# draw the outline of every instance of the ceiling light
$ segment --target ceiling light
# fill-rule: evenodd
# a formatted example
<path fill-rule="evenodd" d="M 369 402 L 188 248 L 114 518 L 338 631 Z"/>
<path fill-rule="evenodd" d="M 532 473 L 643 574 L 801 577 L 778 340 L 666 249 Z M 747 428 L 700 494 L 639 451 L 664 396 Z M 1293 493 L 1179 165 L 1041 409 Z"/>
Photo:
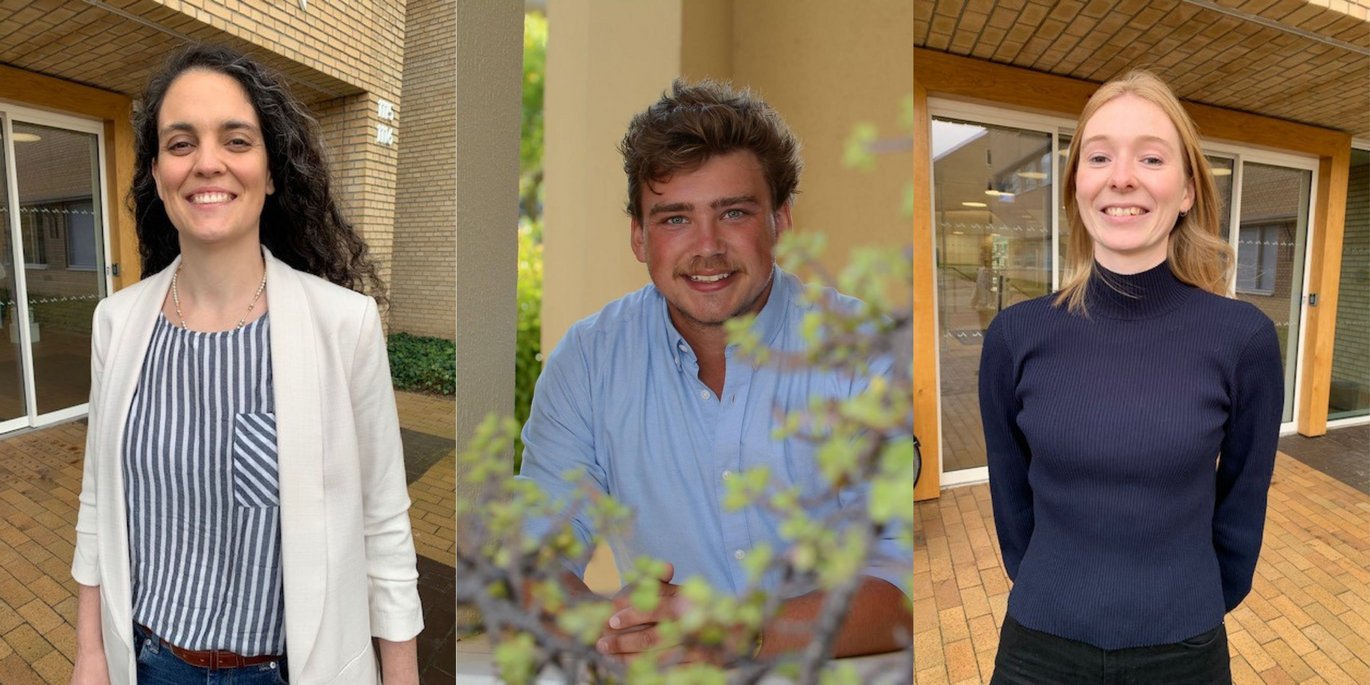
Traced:
<path fill-rule="evenodd" d="M 953 230 L 952 235 L 964 235 L 964 232 L 962 231 L 954 231 Z"/>
<path fill-rule="evenodd" d="M 1037 180 L 1042 180 L 1047 178 L 1047 174 L 1045 172 L 1027 171 L 1019 171 L 1016 175 L 1022 178 Z"/>
<path fill-rule="evenodd" d="M 987 207 L 987 203 L 979 202 L 965 201 L 960 204 L 967 207 L 982 208 Z"/>
<path fill-rule="evenodd" d="M 13 139 L 15 143 L 24 142 L 36 142 L 41 140 L 41 136 L 32 133 L 22 132 L 17 132 L 13 134 Z"/>
<path fill-rule="evenodd" d="M 1217 168 L 1212 168 L 1212 175 L 1217 176 L 1229 176 L 1232 174 L 1232 170 L 1229 168 L 1223 168 L 1219 167 Z"/>
<path fill-rule="evenodd" d="M 986 196 L 996 197 L 1000 196 L 1001 192 L 995 189 L 991 188 L 984 191 Z"/>

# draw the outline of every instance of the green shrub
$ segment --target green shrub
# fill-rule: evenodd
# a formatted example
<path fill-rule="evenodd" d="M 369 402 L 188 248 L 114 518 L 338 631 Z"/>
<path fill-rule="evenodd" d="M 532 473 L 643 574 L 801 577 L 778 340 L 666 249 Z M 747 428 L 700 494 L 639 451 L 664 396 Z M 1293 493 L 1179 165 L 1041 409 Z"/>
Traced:
<path fill-rule="evenodd" d="M 542 245 L 537 239 L 538 230 L 536 224 L 525 220 L 519 228 L 519 262 L 518 266 L 515 407 L 515 418 L 520 426 L 527 420 L 535 384 L 542 368 L 540 315 L 542 291 Z M 520 439 L 515 442 L 514 459 L 514 472 L 520 468 L 523 445 Z"/>
<path fill-rule="evenodd" d="M 394 387 L 401 390 L 411 390 L 451 396 L 455 394 L 455 343 L 441 338 L 416 336 L 405 333 L 395 333 L 388 337 L 387 348 Z"/>

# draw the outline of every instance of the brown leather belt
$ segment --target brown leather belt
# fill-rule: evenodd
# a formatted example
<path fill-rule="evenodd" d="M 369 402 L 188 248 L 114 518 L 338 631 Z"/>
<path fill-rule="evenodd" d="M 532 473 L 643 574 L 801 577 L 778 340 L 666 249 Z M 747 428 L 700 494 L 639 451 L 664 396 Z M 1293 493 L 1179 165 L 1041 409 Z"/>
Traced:
<path fill-rule="evenodd" d="M 170 643 L 140 624 L 141 628 L 149 634 L 157 638 L 161 645 L 181 660 L 191 665 L 210 670 L 230 669 L 267 663 L 281 659 L 280 655 L 241 656 L 235 653 L 221 650 L 200 651 L 185 649 Z"/>

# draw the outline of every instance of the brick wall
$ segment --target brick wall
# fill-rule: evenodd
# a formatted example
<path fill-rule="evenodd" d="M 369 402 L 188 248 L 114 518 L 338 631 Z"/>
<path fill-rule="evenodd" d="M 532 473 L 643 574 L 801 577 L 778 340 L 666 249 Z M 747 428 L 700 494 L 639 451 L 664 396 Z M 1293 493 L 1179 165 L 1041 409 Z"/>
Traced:
<path fill-rule="evenodd" d="M 1331 386 L 1330 409 L 1333 413 L 1354 408 L 1370 408 L 1370 153 L 1355 151 L 1350 173 L 1336 329 Z"/>
<path fill-rule="evenodd" d="M 394 240 L 394 268 L 391 285 L 391 330 L 452 339 L 455 333 L 456 262 L 455 217 L 456 213 L 455 138 L 456 115 L 455 102 L 455 4 L 447 0 L 410 0 L 408 9 L 404 80 L 402 96 L 406 112 L 399 141 Z M 508 231 L 516 229 L 511 219 Z"/>
<path fill-rule="evenodd" d="M 131 7 L 136 12 L 150 14 L 160 5 L 200 24 L 205 24 L 271 52 L 393 101 L 399 97 L 405 29 L 404 0 L 370 0 L 363 2 L 309 2 L 304 10 L 296 0 L 140 0 Z"/>
<path fill-rule="evenodd" d="M 1370 17 L 1370 1 L 1364 0 L 1308 0 L 1307 4 L 1326 8 L 1360 19 L 1364 20 Z"/>
<path fill-rule="evenodd" d="M 368 243 L 372 254 L 381 264 L 381 277 L 389 284 L 392 268 L 392 247 L 394 216 L 395 171 L 397 159 L 395 146 L 378 144 L 375 140 L 376 126 L 381 123 L 377 115 L 378 97 L 368 92 L 319 103 L 313 108 L 322 128 L 336 191 L 342 200 L 345 213 L 356 226 Z"/>

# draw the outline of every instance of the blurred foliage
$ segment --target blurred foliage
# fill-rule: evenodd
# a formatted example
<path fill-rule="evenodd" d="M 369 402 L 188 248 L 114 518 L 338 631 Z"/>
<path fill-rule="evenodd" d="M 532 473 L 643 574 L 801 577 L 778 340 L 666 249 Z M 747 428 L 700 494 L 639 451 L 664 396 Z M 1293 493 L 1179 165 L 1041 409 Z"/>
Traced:
<path fill-rule="evenodd" d="M 455 345 L 452 341 L 440 338 L 415 336 L 405 333 L 395 333 L 387 337 L 387 349 L 393 384 L 396 389 L 433 393 L 450 396 L 455 395 Z"/>
<path fill-rule="evenodd" d="M 523 54 L 522 104 L 520 158 L 520 214 L 537 223 L 541 218 L 544 138 L 544 99 L 546 64 L 547 18 L 539 12 L 525 12 Z"/>
<path fill-rule="evenodd" d="M 844 144 L 843 161 L 844 166 L 866 172 L 874 172 L 876 168 L 876 160 L 882 144 L 878 127 L 868 122 L 860 122 L 854 125 Z M 914 118 L 912 93 L 899 100 L 899 126 L 908 133 L 908 138 L 883 142 L 902 149 L 905 144 L 911 149 Z M 911 178 L 903 190 L 901 206 L 904 216 L 913 217 L 913 188 Z"/>
<path fill-rule="evenodd" d="M 872 298 L 862 308 L 833 308 L 831 295 L 820 286 L 808 289 L 805 306 L 816 313 L 804 323 L 807 351 L 799 354 L 770 350 L 759 340 L 748 318 L 729 323 L 730 339 L 745 356 L 793 370 L 868 374 L 869 359 L 890 357 L 894 372 L 872 377 L 864 392 L 845 400 L 815 399 L 805 411 L 785 417 L 776 439 L 815 442 L 817 465 L 829 487 L 821 494 L 774 488 L 767 468 L 749 469 L 726 481 L 724 499 L 729 510 L 760 506 L 780 513 L 785 550 L 756 546 L 745 558 L 750 583 L 739 594 L 718 590 L 697 578 L 681 583 L 680 593 L 690 607 L 678 619 L 657 624 L 663 639 L 677 641 L 704 662 L 681 664 L 672 652 L 649 653 L 621 662 L 600 655 L 593 647 L 612 608 L 605 598 L 568 596 L 559 580 L 566 559 L 584 565 L 593 550 L 572 532 L 572 518 L 588 518 L 600 540 L 619 538 L 631 529 L 631 511 L 588 485 L 578 471 L 564 476 L 583 485 L 572 502 L 550 502 L 533 482 L 510 478 L 502 457 L 517 439 L 518 421 L 488 418 L 458 459 L 463 481 L 477 486 L 481 496 L 458 499 L 458 603 L 479 608 L 494 645 L 497 666 L 507 683 L 528 683 L 548 666 L 591 682 L 678 685 L 690 683 L 755 683 L 766 673 L 782 673 L 801 682 L 842 684 L 862 681 L 850 665 L 829 660 L 834 640 L 877 538 L 893 533 L 907 549 L 912 547 L 912 476 L 911 346 L 902 342 L 911 325 L 911 308 L 887 300 L 885 293 L 912 289 L 908 253 L 863 252 L 840 275 L 828 278 L 816 261 L 822 241 L 791 232 L 777 250 L 787 270 L 810 273 L 829 288 L 841 284 Z M 756 632 L 777 614 L 782 599 L 818 587 L 827 593 L 807 649 L 766 660 L 751 655 Z M 649 610 L 656 601 L 663 562 L 639 557 L 623 573 L 624 586 L 639 610 Z M 837 509 L 831 517 L 818 518 L 815 503 L 868 483 L 867 507 Z M 912 668 L 911 633 L 905 654 L 879 682 L 903 682 Z M 782 579 L 774 591 L 763 590 L 762 578 Z"/>
<path fill-rule="evenodd" d="M 544 132 L 543 119 L 544 85 L 546 60 L 547 18 L 539 12 L 527 12 L 524 25 L 522 110 L 520 157 L 520 218 L 518 228 L 518 254 L 517 319 L 514 417 L 521 427 L 528 416 L 535 384 L 542 367 L 541 343 L 542 255 L 542 203 Z M 514 444 L 514 473 L 520 468 L 523 446 L 520 438 Z"/>
<path fill-rule="evenodd" d="M 542 369 L 541 338 L 541 300 L 543 277 L 542 245 L 535 238 L 532 222 L 523 221 L 518 232 L 519 254 L 517 289 L 517 321 L 515 375 L 515 408 L 514 417 L 520 426 L 528 419 L 534 387 Z M 519 472 L 523 448 L 521 439 L 515 443 L 513 472 Z"/>

